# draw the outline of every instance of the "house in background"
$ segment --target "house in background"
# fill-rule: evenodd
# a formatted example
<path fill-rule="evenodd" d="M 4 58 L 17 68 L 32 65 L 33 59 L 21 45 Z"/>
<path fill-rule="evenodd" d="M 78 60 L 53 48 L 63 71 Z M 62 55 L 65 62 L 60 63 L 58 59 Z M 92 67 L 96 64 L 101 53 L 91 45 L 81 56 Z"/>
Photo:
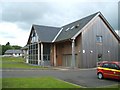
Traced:
<path fill-rule="evenodd" d="M 97 62 L 106 60 L 104 61 L 120 60 L 118 57 L 120 55 L 119 52 L 118 48 L 119 48 L 120 39 L 119 37 L 105 18 L 100 12 L 96 12 L 98 13 L 93 14 L 79 20 L 66 25 L 61 27 L 53 27 L 47 26 L 33 25 L 29 36 L 27 44 L 28 48 L 28 63 L 33 64 L 45 66 L 57 66 L 72 67 L 85 68 L 89 68 L 96 67 L 97 63 Z"/>
<path fill-rule="evenodd" d="M 6 50 L 5 54 L 3 55 L 5 56 L 9 56 L 18 57 L 22 56 L 22 51 L 20 50 L 15 50 L 11 49 L 13 50 Z"/>

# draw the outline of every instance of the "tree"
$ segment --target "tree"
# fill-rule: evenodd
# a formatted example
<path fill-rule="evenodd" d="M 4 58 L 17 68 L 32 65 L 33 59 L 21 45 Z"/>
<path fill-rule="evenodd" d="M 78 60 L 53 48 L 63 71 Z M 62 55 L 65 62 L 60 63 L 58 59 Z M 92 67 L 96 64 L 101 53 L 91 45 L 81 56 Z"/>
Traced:
<path fill-rule="evenodd" d="M 11 46 L 9 41 L 8 43 L 7 41 L 6 45 L 2 45 L 2 55 L 4 55 L 6 51 L 6 50 L 15 49 L 21 49 L 23 47 L 16 45 Z"/>
<path fill-rule="evenodd" d="M 11 46 L 15 49 L 21 49 L 23 47 L 16 45 Z"/>
<path fill-rule="evenodd" d="M 8 42 L 5 44 L 10 46 L 10 43 Z"/>
<path fill-rule="evenodd" d="M 2 45 L 2 55 L 4 55 L 6 50 L 13 49 L 13 47 L 9 45 Z"/>

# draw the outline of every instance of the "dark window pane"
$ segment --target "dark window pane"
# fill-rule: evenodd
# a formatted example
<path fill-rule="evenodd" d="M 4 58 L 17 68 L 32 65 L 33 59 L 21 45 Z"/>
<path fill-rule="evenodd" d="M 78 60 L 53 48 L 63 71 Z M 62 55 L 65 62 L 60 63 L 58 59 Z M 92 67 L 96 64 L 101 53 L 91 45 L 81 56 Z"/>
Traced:
<path fill-rule="evenodd" d="M 110 68 L 110 65 L 108 63 L 104 63 L 102 67 L 106 68 Z"/>
<path fill-rule="evenodd" d="M 102 36 L 96 36 L 96 42 L 98 43 L 102 43 Z"/>
<path fill-rule="evenodd" d="M 119 69 L 119 67 L 115 64 L 111 64 L 110 67 L 112 69 Z"/>

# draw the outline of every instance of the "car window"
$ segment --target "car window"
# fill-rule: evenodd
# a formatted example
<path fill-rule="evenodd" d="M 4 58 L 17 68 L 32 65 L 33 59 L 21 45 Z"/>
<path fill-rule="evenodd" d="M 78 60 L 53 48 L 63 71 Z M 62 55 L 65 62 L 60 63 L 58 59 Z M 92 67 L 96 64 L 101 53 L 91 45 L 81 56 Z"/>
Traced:
<path fill-rule="evenodd" d="M 119 66 L 120 68 L 120 63 L 118 64 Z"/>
<path fill-rule="evenodd" d="M 110 68 L 113 69 L 117 69 L 118 71 L 119 67 L 115 64 L 110 64 Z"/>
<path fill-rule="evenodd" d="M 105 68 L 110 68 L 110 65 L 107 63 L 105 63 L 101 66 Z"/>

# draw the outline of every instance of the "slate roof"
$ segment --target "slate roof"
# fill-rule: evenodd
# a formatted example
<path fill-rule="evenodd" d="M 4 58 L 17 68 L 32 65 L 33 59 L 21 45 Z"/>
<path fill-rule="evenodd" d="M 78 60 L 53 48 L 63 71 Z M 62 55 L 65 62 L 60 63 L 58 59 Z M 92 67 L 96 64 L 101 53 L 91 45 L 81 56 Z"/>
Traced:
<path fill-rule="evenodd" d="M 40 41 L 43 42 L 52 42 L 52 41 L 55 37 L 59 31 L 61 29 L 57 27 L 43 26 L 37 25 L 33 25 L 33 27 L 36 31 Z"/>
<path fill-rule="evenodd" d="M 56 41 L 66 40 L 71 38 L 79 31 L 87 24 L 90 20 L 98 14 L 99 13 L 96 13 L 91 15 L 76 21 L 62 27 L 63 29 L 59 36 L 57 37 Z M 74 26 L 74 27 L 72 30 L 71 28 Z M 77 28 L 78 23 L 79 25 Z M 66 29 L 70 28 L 69 29 L 69 30 Z M 66 30 L 67 30 L 67 31 L 66 32 Z"/>
<path fill-rule="evenodd" d="M 18 53 L 22 54 L 22 51 L 20 50 L 8 50 L 4 53 L 7 54 L 15 54 L 13 53 L 20 54 Z"/>
<path fill-rule="evenodd" d="M 48 26 L 34 25 L 32 26 L 36 31 L 40 41 L 43 42 L 47 42 L 51 43 L 54 42 L 52 41 L 57 42 L 70 39 L 75 35 L 88 23 L 98 14 L 99 14 L 111 29 L 112 32 L 118 40 L 119 42 L 120 40 L 120 39 L 116 33 L 115 33 L 113 29 L 104 17 L 100 12 L 96 12 L 98 13 L 95 13 L 91 15 L 88 16 L 76 21 L 61 27 L 52 27 Z"/>

